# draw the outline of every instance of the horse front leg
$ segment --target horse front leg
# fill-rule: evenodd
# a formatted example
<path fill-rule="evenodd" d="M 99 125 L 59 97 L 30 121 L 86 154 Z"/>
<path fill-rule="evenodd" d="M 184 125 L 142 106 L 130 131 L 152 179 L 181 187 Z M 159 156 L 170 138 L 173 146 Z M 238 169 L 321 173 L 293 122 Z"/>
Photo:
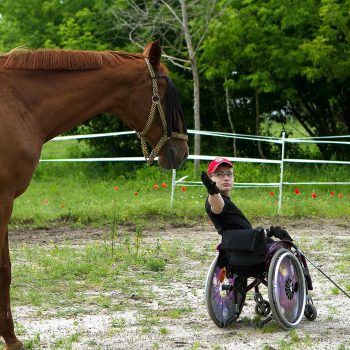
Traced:
<path fill-rule="evenodd" d="M 6 201 L 3 201 L 0 206 L 0 258 L 0 335 L 5 339 L 5 346 L 4 350 L 18 350 L 22 348 L 22 342 L 17 339 L 14 332 L 14 325 L 11 312 L 10 303 L 11 266 L 8 241 L 8 230 L 7 225 L 12 212 L 13 200 L 8 202 L 5 206 Z"/>
<path fill-rule="evenodd" d="M 1 258 L 0 271 L 0 334 L 4 339 L 6 344 L 4 350 L 16 350 L 21 349 L 23 343 L 16 338 L 14 331 L 14 324 L 13 322 L 10 304 L 10 295 L 11 273 L 11 267 L 9 251 L 8 242 L 8 231 L 6 231 L 5 237 L 3 243 Z"/>

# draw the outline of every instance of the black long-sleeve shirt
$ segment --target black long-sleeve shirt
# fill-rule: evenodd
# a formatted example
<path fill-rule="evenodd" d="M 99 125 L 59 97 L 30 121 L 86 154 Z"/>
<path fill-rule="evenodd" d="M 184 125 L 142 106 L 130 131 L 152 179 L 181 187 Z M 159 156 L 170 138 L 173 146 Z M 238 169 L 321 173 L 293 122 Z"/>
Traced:
<path fill-rule="evenodd" d="M 207 213 L 214 225 L 217 230 L 221 235 L 224 230 L 231 229 L 251 229 L 252 225 L 237 206 L 231 201 L 230 197 L 222 195 L 224 202 L 224 206 L 222 212 L 219 214 L 215 214 L 211 211 L 211 207 L 207 199 L 205 204 L 205 208 Z"/>

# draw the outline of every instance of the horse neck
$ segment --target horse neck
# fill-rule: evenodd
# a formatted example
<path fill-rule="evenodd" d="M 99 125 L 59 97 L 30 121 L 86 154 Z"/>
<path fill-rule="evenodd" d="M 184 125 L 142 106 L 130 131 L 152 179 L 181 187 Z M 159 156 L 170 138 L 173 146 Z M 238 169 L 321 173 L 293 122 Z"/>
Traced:
<path fill-rule="evenodd" d="M 31 120 L 44 142 L 76 126 L 95 115 L 106 112 L 119 115 L 128 126 L 133 127 L 132 122 L 124 117 L 123 103 L 128 99 L 128 91 L 126 87 L 141 79 L 137 74 L 146 73 L 144 67 L 140 68 L 140 59 L 137 66 L 135 61 L 128 65 L 128 70 L 125 69 L 125 64 L 119 64 L 118 66 L 102 68 L 97 70 L 53 72 L 49 71 L 28 71 L 22 79 L 22 84 L 19 84 L 20 94 L 26 100 L 25 104 L 29 107 Z M 144 74 L 143 80 L 147 79 Z"/>

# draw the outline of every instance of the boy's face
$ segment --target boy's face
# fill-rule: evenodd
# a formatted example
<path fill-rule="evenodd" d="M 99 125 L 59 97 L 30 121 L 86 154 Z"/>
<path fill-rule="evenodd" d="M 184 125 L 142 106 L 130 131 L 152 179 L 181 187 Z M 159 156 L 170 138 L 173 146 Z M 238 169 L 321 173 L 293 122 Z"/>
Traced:
<path fill-rule="evenodd" d="M 214 173 L 212 173 L 210 177 L 211 177 L 214 182 L 216 182 L 216 185 L 220 191 L 221 192 L 225 194 L 230 192 L 233 186 L 234 179 L 233 172 L 233 168 L 226 164 L 223 164 L 219 166 L 218 167 Z"/>

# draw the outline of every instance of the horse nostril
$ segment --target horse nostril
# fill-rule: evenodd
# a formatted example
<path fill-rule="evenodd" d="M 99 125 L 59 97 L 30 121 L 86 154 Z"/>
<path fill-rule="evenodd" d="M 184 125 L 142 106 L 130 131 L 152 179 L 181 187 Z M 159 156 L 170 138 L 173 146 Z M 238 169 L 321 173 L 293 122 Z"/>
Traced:
<path fill-rule="evenodd" d="M 186 160 L 189 154 L 188 153 L 187 151 L 184 155 L 183 160 Z"/>

